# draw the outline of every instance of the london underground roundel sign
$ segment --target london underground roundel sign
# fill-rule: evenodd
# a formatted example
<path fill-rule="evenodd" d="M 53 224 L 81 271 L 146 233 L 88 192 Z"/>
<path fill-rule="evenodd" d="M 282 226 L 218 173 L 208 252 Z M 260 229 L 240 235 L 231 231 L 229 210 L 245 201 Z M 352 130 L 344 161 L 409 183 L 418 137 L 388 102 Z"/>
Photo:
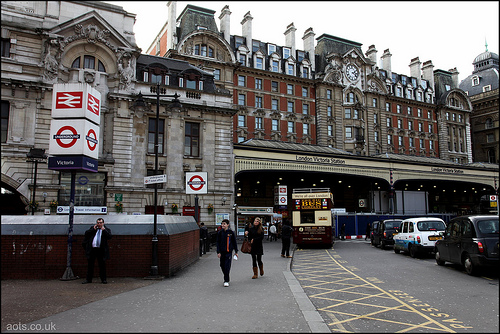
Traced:
<path fill-rule="evenodd" d="M 186 194 L 206 194 L 207 192 L 207 173 L 205 172 L 189 172 L 187 173 L 186 174 Z"/>

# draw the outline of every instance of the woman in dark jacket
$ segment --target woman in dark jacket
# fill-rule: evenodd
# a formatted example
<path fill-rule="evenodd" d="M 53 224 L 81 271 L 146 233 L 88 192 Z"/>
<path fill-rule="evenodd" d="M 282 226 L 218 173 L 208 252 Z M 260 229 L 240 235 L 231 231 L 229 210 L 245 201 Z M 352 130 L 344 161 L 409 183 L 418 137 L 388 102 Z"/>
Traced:
<path fill-rule="evenodd" d="M 252 279 L 258 278 L 258 268 L 260 268 L 260 276 L 264 275 L 263 264 L 262 259 L 263 251 L 263 247 L 262 243 L 264 238 L 264 231 L 262 225 L 261 218 L 257 217 L 254 219 L 253 226 L 247 231 L 245 231 L 245 236 L 248 236 L 250 242 L 252 246 L 251 252 L 253 269 L 253 274 Z"/>

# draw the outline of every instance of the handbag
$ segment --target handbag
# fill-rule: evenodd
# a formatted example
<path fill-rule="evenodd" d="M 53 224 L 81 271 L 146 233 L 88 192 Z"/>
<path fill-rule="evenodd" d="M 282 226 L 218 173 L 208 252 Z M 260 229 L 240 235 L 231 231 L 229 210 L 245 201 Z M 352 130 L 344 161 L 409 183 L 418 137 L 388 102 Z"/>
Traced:
<path fill-rule="evenodd" d="M 241 252 L 249 254 L 250 252 L 251 254 L 251 244 L 249 240 L 245 237 L 242 244 L 241 248 Z"/>

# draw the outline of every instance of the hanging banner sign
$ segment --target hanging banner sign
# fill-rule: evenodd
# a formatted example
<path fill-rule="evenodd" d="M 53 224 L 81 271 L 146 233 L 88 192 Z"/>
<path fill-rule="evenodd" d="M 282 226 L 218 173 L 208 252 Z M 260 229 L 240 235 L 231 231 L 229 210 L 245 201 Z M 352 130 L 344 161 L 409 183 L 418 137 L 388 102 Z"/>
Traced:
<path fill-rule="evenodd" d="M 99 126 L 87 120 L 81 119 L 53 120 L 51 122 L 49 148 L 49 154 L 54 156 L 63 155 L 84 155 L 98 160 L 99 146 Z"/>
<path fill-rule="evenodd" d="M 87 84 L 79 83 L 68 83 L 66 84 L 54 84 L 52 102 L 52 118 L 60 119 L 77 118 L 84 118 L 89 120 L 96 124 L 100 124 L 101 93 Z"/>
<path fill-rule="evenodd" d="M 186 194 L 206 194 L 207 192 L 207 172 L 187 172 L 186 175 Z"/>

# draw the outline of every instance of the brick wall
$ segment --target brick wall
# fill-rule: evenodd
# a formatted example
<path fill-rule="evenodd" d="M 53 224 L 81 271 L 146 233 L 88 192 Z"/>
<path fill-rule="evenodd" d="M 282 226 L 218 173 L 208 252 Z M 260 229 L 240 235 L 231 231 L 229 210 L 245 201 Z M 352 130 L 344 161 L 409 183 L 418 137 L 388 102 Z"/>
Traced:
<path fill-rule="evenodd" d="M 68 249 L 68 235 L 1 235 L 1 279 L 57 279 L 62 277 L 66 270 Z M 113 235 L 113 238 L 109 241 L 110 257 L 106 265 L 108 277 L 148 277 L 152 261 L 152 235 Z M 169 235 L 158 235 L 158 260 L 159 274 L 168 277 L 185 268 L 199 259 L 199 230 L 193 230 L 177 234 Z M 71 267 L 74 275 L 82 278 L 86 277 L 87 263 L 82 245 L 83 235 L 73 235 Z M 98 265 L 96 260 L 94 277 L 98 278 Z"/>

